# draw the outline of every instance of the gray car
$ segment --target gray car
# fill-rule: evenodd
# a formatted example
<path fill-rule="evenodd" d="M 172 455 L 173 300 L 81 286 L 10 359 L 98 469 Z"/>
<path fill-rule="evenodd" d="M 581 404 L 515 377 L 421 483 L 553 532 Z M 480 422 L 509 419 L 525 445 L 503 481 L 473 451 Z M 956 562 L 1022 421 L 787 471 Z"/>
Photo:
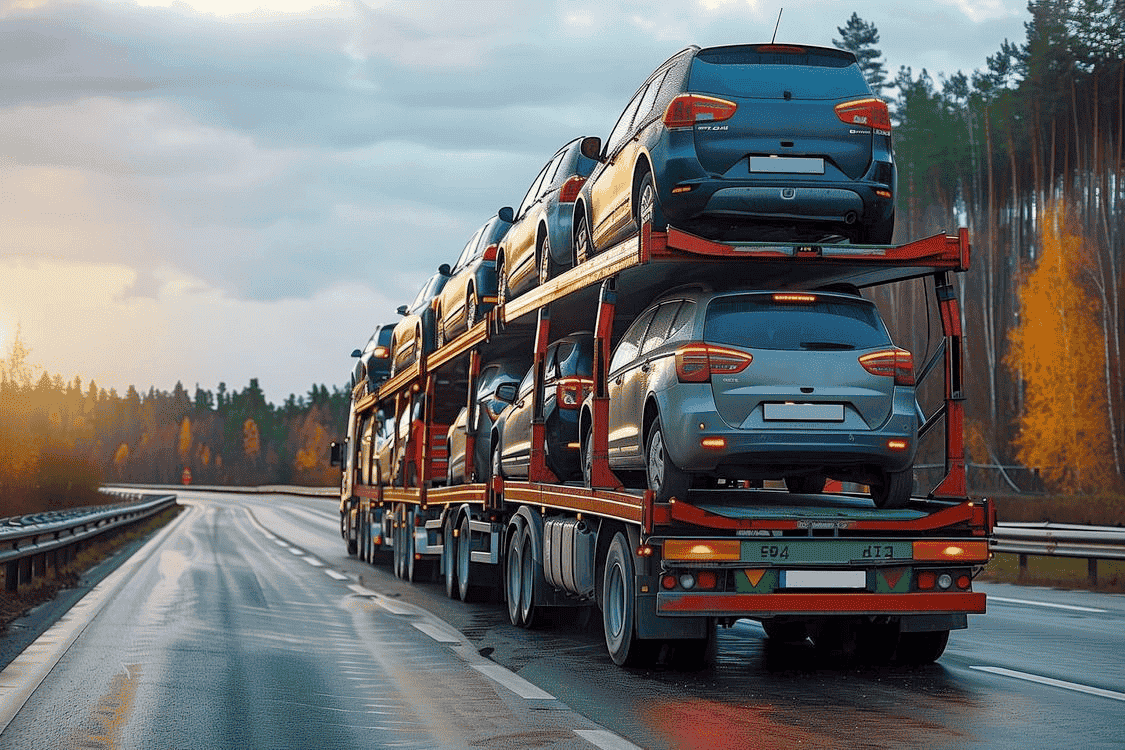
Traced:
<path fill-rule="evenodd" d="M 489 474 L 489 450 L 491 433 L 494 423 L 508 403 L 495 397 L 497 388 L 505 384 L 517 386 L 530 364 L 524 357 L 502 359 L 490 363 L 482 369 L 477 380 L 477 416 L 475 429 L 471 430 L 475 436 L 475 445 L 473 463 L 473 475 L 476 481 L 485 481 Z M 460 484 L 464 481 L 466 464 L 466 436 L 470 432 L 467 408 L 462 408 L 449 429 L 447 443 L 449 452 L 448 473 L 448 485 Z"/>
<path fill-rule="evenodd" d="M 699 288 L 664 296 L 637 318 L 617 344 L 609 364 L 609 464 L 623 476 L 642 470 L 660 502 L 683 496 L 692 485 L 707 486 L 719 478 L 741 480 L 783 479 L 792 493 L 821 492 L 828 478 L 866 483 L 878 507 L 902 507 L 910 498 L 918 425 L 912 354 L 894 346 L 874 304 L 855 294 L 822 292 L 716 292 Z M 589 483 L 591 456 L 590 403 L 582 414 L 583 470 Z"/>

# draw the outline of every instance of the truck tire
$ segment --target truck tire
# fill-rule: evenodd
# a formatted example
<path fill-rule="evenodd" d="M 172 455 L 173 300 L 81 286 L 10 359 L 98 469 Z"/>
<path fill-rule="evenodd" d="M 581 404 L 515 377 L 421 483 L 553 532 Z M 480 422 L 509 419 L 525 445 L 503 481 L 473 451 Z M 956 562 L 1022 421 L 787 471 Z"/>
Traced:
<path fill-rule="evenodd" d="M 883 509 L 892 509 L 903 508 L 909 503 L 913 486 L 913 472 L 911 468 L 900 472 L 884 472 L 881 482 L 870 484 L 870 494 L 876 507 Z"/>
<path fill-rule="evenodd" d="M 531 530 L 526 524 L 521 524 L 514 530 L 509 539 L 507 564 L 506 589 L 509 617 L 512 624 L 525 629 L 535 628 L 539 621 L 539 609 L 536 605 L 537 582 L 541 577 L 534 560 Z"/>
<path fill-rule="evenodd" d="M 450 513 L 445 522 L 443 536 L 443 566 L 445 573 L 445 590 L 448 597 L 455 600 L 460 598 L 456 572 L 457 562 L 457 538 L 454 534 L 454 516 Z"/>
<path fill-rule="evenodd" d="M 610 657 L 617 666 L 644 666 L 652 663 L 660 642 L 639 639 L 636 634 L 635 587 L 635 571 L 632 551 L 624 533 L 617 531 L 608 549 L 605 564 L 602 592 L 602 610 L 605 638 Z"/>
<path fill-rule="evenodd" d="M 472 547 L 469 515 L 465 514 L 460 521 L 459 534 L 456 546 L 456 568 L 459 597 L 464 602 L 477 601 L 480 597 L 480 587 L 475 585 L 472 580 L 472 566 L 471 555 Z"/>
<path fill-rule="evenodd" d="M 650 428 L 646 444 L 646 465 L 647 487 L 655 492 L 657 503 L 666 503 L 672 498 L 685 499 L 691 483 L 691 477 L 675 465 L 667 453 L 660 419 L 656 418 Z"/>
<path fill-rule="evenodd" d="M 920 666 L 933 663 L 943 654 L 948 642 L 949 630 L 926 632 L 909 632 L 900 634 L 895 659 L 899 663 L 907 665 Z"/>
<path fill-rule="evenodd" d="M 415 540 L 414 511 L 410 510 L 405 513 L 404 543 L 404 580 L 412 583 L 422 578 L 420 569 L 415 558 Z"/>

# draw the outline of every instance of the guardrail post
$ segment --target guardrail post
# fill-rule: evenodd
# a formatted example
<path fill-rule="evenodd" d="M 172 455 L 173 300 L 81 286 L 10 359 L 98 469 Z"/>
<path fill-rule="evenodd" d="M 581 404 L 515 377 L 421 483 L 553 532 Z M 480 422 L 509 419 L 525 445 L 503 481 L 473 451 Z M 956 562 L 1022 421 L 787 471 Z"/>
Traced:
<path fill-rule="evenodd" d="M 5 573 L 5 590 L 9 592 L 17 592 L 19 583 L 19 574 L 20 560 L 15 560 L 7 563 Z"/>
<path fill-rule="evenodd" d="M 1097 565 L 1098 561 L 1097 558 L 1092 557 L 1088 559 L 1088 581 L 1090 586 L 1096 586 L 1098 577 L 1097 572 Z"/>
<path fill-rule="evenodd" d="M 1022 580 L 1026 577 L 1027 571 L 1028 555 L 1021 553 L 1018 557 L 1018 576 L 1017 580 Z"/>

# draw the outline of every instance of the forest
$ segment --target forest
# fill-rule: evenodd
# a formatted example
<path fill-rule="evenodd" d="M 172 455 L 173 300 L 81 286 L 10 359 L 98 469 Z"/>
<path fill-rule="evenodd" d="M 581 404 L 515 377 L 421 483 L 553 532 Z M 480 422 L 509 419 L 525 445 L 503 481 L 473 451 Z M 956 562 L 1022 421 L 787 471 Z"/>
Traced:
<path fill-rule="evenodd" d="M 1123 139 L 1125 128 L 1125 0 L 1032 0 L 1024 40 L 1003 40 L 978 70 L 937 75 L 902 67 L 892 76 L 880 50 L 878 28 L 852 13 L 834 43 L 855 52 L 874 90 L 890 102 L 898 177 L 895 242 L 901 243 L 967 226 L 973 246 L 972 269 L 956 278 L 965 334 L 964 382 L 970 489 L 976 492 L 1120 493 L 1125 485 L 1125 374 L 1122 369 L 1125 239 L 1121 217 L 1125 202 Z M 345 387 L 319 385 L 276 406 L 266 401 L 256 378 L 240 391 L 186 391 L 179 383 L 172 392 L 128 388 L 125 394 L 38 371 L 18 335 L 0 366 L 0 517 L 47 507 L 95 502 L 99 482 L 179 483 L 187 468 L 194 484 L 335 484 L 339 475 L 327 463 L 329 442 L 344 433 L 349 395 Z M 920 365 L 935 351 L 940 332 L 931 288 L 921 280 L 875 294 L 899 344 L 911 349 Z M 941 439 L 927 437 L 920 450 L 920 474 L 940 472 Z M 924 409 L 933 412 L 935 388 L 920 390 Z"/>

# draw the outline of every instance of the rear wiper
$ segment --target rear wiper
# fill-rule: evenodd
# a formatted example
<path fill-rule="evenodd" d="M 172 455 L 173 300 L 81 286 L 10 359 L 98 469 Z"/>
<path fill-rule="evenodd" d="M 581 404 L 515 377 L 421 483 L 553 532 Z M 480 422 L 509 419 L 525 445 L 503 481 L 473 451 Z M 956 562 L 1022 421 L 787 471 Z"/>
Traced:
<path fill-rule="evenodd" d="M 851 344 L 842 342 L 811 341 L 813 342 L 799 342 L 801 348 L 809 350 L 854 350 L 855 346 Z"/>

